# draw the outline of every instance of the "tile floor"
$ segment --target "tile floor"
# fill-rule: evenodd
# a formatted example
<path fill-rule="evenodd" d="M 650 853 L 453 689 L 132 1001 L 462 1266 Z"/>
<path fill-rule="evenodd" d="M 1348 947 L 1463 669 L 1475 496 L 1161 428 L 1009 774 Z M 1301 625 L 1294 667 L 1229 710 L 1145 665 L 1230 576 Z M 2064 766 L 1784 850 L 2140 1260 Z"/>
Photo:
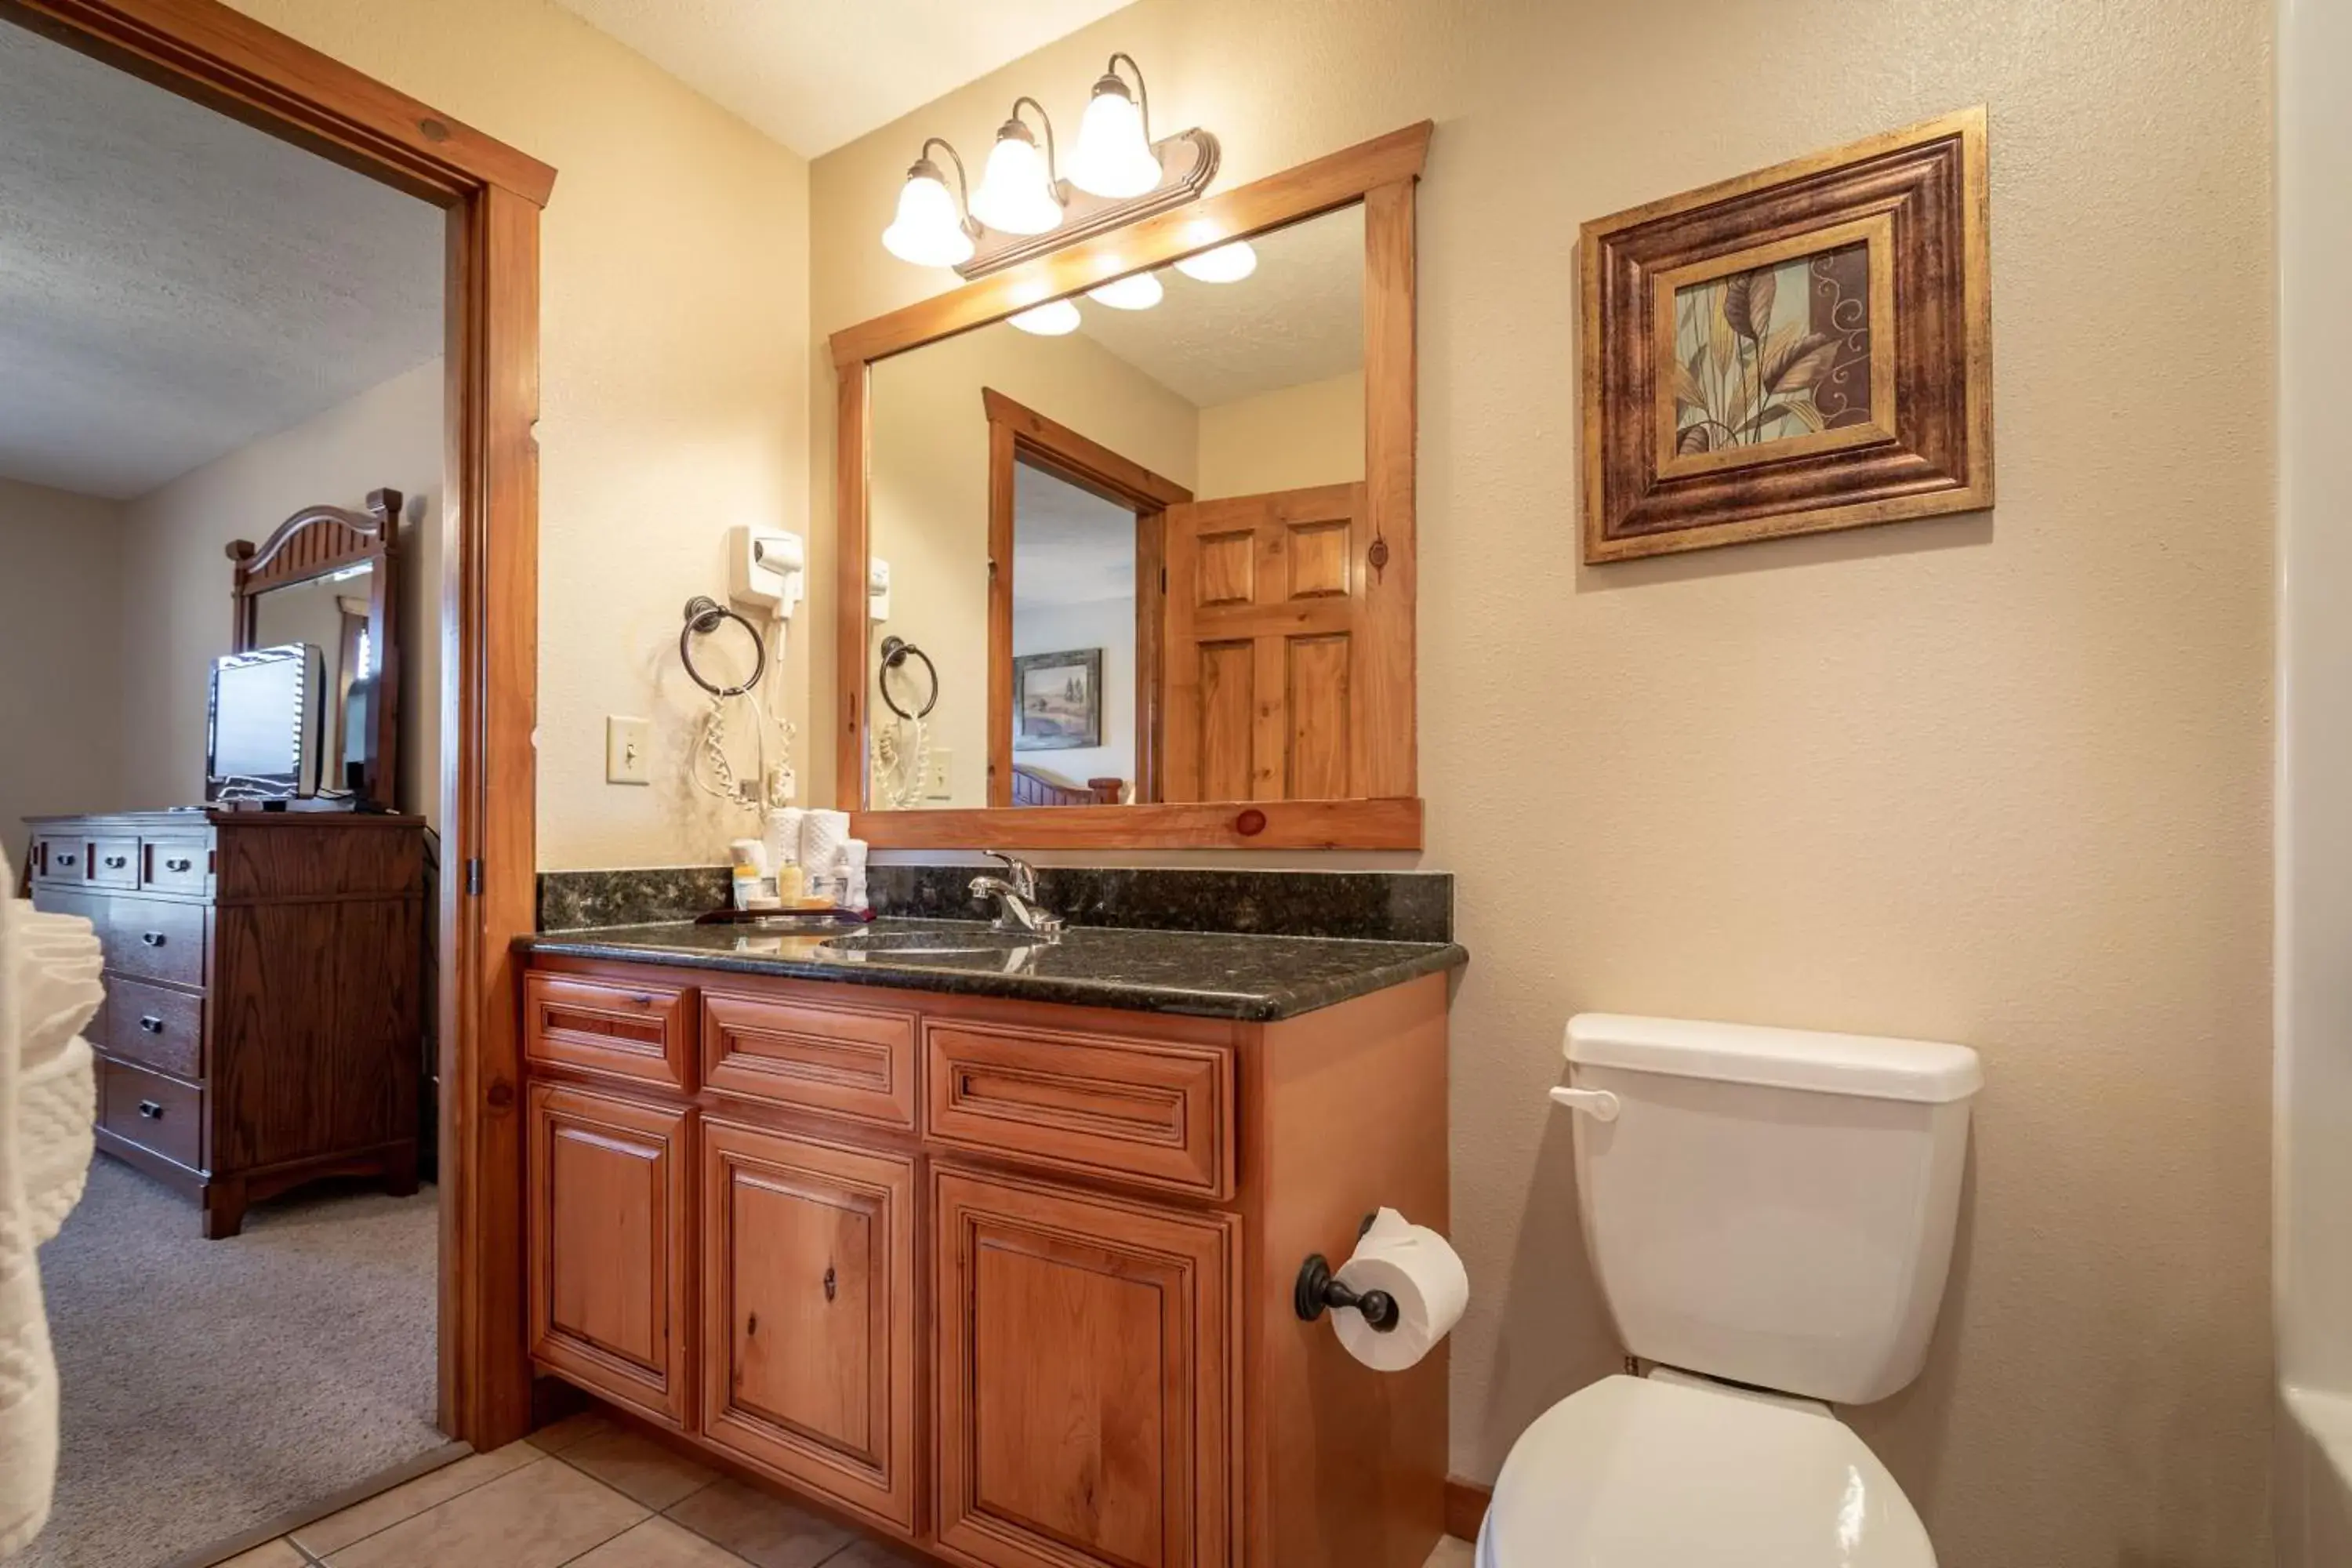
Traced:
<path fill-rule="evenodd" d="M 230 1559 L 222 1568 L 919 1568 L 925 1561 L 865 1537 L 764 1492 L 745 1487 L 647 1439 L 590 1414 L 561 1422 L 497 1452 L 474 1455 Z M 1429 1568 L 1469 1568 L 1472 1553 L 1465 1543 L 1446 1540 L 1429 1559 Z"/>

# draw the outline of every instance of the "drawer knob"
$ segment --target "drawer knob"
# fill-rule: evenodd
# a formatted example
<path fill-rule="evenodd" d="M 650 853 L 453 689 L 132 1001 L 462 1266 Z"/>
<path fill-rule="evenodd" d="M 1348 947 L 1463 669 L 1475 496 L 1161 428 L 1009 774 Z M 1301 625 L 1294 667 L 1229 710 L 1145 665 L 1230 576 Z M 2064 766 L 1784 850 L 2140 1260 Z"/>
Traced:
<path fill-rule="evenodd" d="M 141 940 L 143 944 L 151 948 L 160 948 L 166 943 L 166 934 L 159 931 L 142 932 Z"/>
<path fill-rule="evenodd" d="M 121 855 L 113 855 L 105 858 L 104 864 L 109 869 L 121 869 L 126 867 L 128 863 L 128 858 Z"/>
<path fill-rule="evenodd" d="M 186 873 L 194 868 L 192 859 L 183 857 L 166 858 L 165 865 L 167 870 L 176 873 Z"/>
<path fill-rule="evenodd" d="M 164 1112 L 164 1108 L 158 1102 L 152 1100 L 142 1100 L 138 1107 L 139 1114 L 143 1118 L 151 1120 L 160 1120 Z"/>
<path fill-rule="evenodd" d="M 826 1300 L 830 1303 L 835 1300 L 836 1290 L 836 1279 L 835 1268 L 829 1265 L 823 1279 L 823 1288 Z"/>
<path fill-rule="evenodd" d="M 70 867 L 79 863 L 79 856 L 72 852 L 60 852 L 58 857 L 58 863 L 62 866 Z"/>
<path fill-rule="evenodd" d="M 138 1026 L 142 1030 L 152 1035 L 160 1035 L 163 1028 L 163 1021 L 158 1016 L 150 1015 L 142 1016 L 138 1021 Z"/>

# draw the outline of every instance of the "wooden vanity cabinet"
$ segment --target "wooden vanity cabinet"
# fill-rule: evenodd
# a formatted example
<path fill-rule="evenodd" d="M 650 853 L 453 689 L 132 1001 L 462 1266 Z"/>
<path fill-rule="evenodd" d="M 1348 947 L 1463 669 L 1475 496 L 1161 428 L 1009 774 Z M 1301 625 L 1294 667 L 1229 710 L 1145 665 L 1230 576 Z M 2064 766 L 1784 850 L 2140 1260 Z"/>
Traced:
<path fill-rule="evenodd" d="M 1444 979 L 1435 975 L 1280 1023 L 1258 1025 L 539 955 L 526 986 L 532 1354 L 538 1365 L 794 1491 L 968 1568 L 1420 1568 L 1442 1531 L 1446 1415 L 1444 1349 L 1402 1374 L 1372 1373 L 1292 1310 L 1292 1283 L 1308 1253 L 1344 1258 L 1366 1214 L 1383 1203 L 1442 1220 L 1447 1211 Z"/>

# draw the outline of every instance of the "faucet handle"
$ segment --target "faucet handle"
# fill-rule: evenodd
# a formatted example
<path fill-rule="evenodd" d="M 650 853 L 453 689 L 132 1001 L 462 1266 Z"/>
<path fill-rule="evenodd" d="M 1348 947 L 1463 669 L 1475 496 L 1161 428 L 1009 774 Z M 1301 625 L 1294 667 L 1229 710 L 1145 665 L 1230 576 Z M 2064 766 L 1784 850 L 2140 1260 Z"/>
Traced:
<path fill-rule="evenodd" d="M 986 848 L 983 853 L 1003 863 L 1007 878 L 1023 899 L 1035 899 L 1037 890 L 1036 874 L 1034 867 L 1024 860 L 1008 852 Z"/>

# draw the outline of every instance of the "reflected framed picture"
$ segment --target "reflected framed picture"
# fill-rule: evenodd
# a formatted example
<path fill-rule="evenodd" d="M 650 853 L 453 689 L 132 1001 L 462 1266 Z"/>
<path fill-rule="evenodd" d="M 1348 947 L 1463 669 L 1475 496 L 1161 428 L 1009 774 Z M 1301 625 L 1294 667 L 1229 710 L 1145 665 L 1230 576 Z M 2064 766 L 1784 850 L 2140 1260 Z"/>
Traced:
<path fill-rule="evenodd" d="M 1580 253 L 1585 560 L 1598 563 L 1982 509 L 1993 503 L 1985 119 L 1981 107 L 1585 224 Z"/>
<path fill-rule="evenodd" d="M 1102 742 L 1101 679 L 1102 648 L 1015 656 L 1013 661 L 1015 706 L 1013 747 L 1017 752 L 1098 747 Z"/>

